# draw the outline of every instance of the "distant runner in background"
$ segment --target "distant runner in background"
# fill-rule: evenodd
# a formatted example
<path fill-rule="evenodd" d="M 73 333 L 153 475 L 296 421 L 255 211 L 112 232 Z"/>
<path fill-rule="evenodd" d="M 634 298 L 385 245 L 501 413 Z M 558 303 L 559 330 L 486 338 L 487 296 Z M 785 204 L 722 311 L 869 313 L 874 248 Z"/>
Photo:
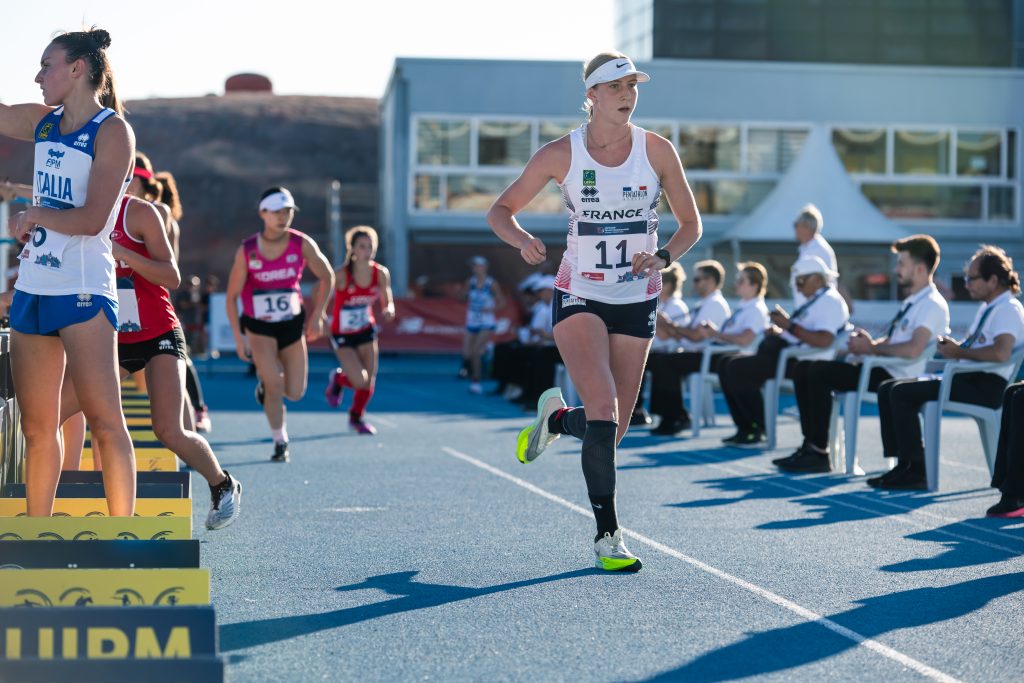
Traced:
<path fill-rule="evenodd" d="M 320 337 L 324 330 L 325 310 L 335 278 L 329 263 L 314 240 L 291 227 L 297 207 L 291 193 L 284 187 L 271 187 L 261 195 L 258 212 L 264 224 L 261 231 L 245 239 L 236 253 L 227 284 L 226 312 L 234 334 L 237 354 L 244 361 L 254 363 L 258 378 L 254 396 L 265 411 L 275 447 L 271 459 L 278 462 L 288 462 L 289 455 L 284 398 L 297 402 L 305 394 L 308 376 L 308 356 L 307 343 Z M 300 282 L 307 263 L 318 280 L 309 317 L 303 306 Z M 237 300 L 242 299 L 243 313 L 239 315 Z"/>
<path fill-rule="evenodd" d="M 331 327 L 331 342 L 340 367 L 330 372 L 325 397 L 331 408 L 340 406 L 344 388 L 354 389 L 354 396 L 349 415 L 349 427 L 358 434 L 373 435 L 377 430 L 363 419 L 366 407 L 373 395 L 379 360 L 376 321 L 371 307 L 379 300 L 386 320 L 394 319 L 395 312 L 389 270 L 373 260 L 378 246 L 377 232 L 369 226 L 357 226 L 348 230 L 345 235 L 346 253 L 345 263 L 335 272 L 336 285 Z"/>
<path fill-rule="evenodd" d="M 470 261 L 473 274 L 467 282 L 463 297 L 467 303 L 466 322 L 463 351 L 463 365 L 459 377 L 469 377 L 470 381 L 469 392 L 476 394 L 483 394 L 481 383 L 482 359 L 496 327 L 495 311 L 505 305 L 504 296 L 493 278 L 488 275 L 488 260 L 482 256 L 475 256 Z"/>

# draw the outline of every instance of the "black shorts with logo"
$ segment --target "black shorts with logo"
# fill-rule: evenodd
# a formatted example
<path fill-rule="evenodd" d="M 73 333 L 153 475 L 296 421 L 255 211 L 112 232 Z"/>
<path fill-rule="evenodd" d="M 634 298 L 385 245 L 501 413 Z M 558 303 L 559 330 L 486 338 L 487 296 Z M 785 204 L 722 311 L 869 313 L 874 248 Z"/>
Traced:
<path fill-rule="evenodd" d="M 254 334 L 275 338 L 277 342 L 279 351 L 299 341 L 303 337 L 306 317 L 305 311 L 301 310 L 299 314 L 289 320 L 278 322 L 271 322 L 263 321 L 244 315 L 240 317 L 240 326 L 243 333 L 250 332 Z"/>
<path fill-rule="evenodd" d="M 364 330 L 349 334 L 339 334 L 330 336 L 332 345 L 335 349 L 347 347 L 350 348 L 356 348 L 365 344 L 371 343 L 376 339 L 377 333 L 376 327 L 372 326 Z"/>
<path fill-rule="evenodd" d="M 143 369 L 153 357 L 160 355 L 168 355 L 176 357 L 182 360 L 186 360 L 186 343 L 184 335 L 180 327 L 176 327 L 168 332 L 152 339 L 134 343 L 118 344 L 118 359 L 119 365 L 130 373 L 136 372 Z"/>
<path fill-rule="evenodd" d="M 556 289 L 552 301 L 552 318 L 554 326 L 571 316 L 580 313 L 590 313 L 598 316 L 604 323 L 609 334 L 619 334 L 652 340 L 655 334 L 658 301 L 657 297 L 641 302 L 622 304 L 610 304 L 587 299 Z"/>

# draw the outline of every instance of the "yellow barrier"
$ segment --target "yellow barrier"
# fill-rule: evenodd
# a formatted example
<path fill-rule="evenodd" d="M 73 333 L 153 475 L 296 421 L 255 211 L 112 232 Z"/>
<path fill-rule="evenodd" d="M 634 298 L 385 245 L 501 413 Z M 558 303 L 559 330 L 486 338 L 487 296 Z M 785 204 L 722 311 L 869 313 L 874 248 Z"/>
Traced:
<path fill-rule="evenodd" d="M 171 499 L 167 498 L 140 498 L 136 500 L 135 513 L 137 517 L 183 516 L 192 517 L 192 500 L 188 498 Z M 54 505 L 54 515 L 77 517 L 104 517 L 109 515 L 106 499 L 67 498 L 56 498 Z M 0 517 L 11 517 L 25 515 L 26 503 L 24 498 L 0 498 Z"/>
<path fill-rule="evenodd" d="M 9 540 L 188 540 L 192 537 L 192 516 L 166 516 L 162 517 L 47 517 L 0 517 L 0 541 Z"/>
<path fill-rule="evenodd" d="M 135 450 L 136 456 L 136 471 L 178 471 L 178 462 L 176 456 L 168 449 L 141 448 Z M 83 470 L 95 470 L 91 449 L 86 448 L 83 452 L 79 468 Z"/>
<path fill-rule="evenodd" d="M 207 568 L 192 569 L 62 569 L 24 570 L 12 569 L 0 570 L 0 606 L 72 606 L 205 605 L 210 603 L 210 574 Z"/>

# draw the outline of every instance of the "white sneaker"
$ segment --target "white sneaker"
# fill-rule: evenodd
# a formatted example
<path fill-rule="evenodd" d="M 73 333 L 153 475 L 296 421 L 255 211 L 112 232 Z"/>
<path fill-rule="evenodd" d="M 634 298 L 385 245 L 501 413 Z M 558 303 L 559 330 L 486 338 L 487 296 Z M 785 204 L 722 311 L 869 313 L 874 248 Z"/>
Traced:
<path fill-rule="evenodd" d="M 479 382 L 474 382 L 470 384 L 468 389 L 471 394 L 481 395 L 483 392 L 483 388 Z"/>
<path fill-rule="evenodd" d="M 596 567 L 607 571 L 626 572 L 637 572 L 643 567 L 642 562 L 627 549 L 623 541 L 621 529 L 617 529 L 613 534 L 605 533 L 603 537 L 599 538 L 594 546 Z"/>
<path fill-rule="evenodd" d="M 240 513 L 240 500 L 242 489 L 240 483 L 225 471 L 228 478 L 226 485 L 221 485 L 211 490 L 211 507 L 206 522 L 206 528 L 210 530 L 222 529 L 235 521 Z"/>
<path fill-rule="evenodd" d="M 528 426 L 519 432 L 516 449 L 517 457 L 522 463 L 529 463 L 536 459 L 550 444 L 557 440 L 560 435 L 551 433 L 548 428 L 548 418 L 557 411 L 566 407 L 559 388 L 554 387 L 544 392 L 538 400 L 537 418 Z"/>

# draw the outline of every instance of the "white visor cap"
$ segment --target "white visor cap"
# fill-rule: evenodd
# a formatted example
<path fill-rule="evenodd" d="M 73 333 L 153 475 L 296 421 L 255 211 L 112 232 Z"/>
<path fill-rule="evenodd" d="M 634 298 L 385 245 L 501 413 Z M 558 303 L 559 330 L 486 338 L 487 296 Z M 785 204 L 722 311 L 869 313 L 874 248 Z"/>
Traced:
<path fill-rule="evenodd" d="M 585 85 L 588 89 L 602 83 L 614 81 L 627 76 L 636 76 L 638 82 L 646 82 L 650 81 L 650 76 L 643 72 L 637 70 L 631 59 L 627 58 L 609 60 L 596 69 L 590 76 L 585 79 Z"/>
<path fill-rule="evenodd" d="M 269 195 L 261 200 L 259 206 L 259 210 L 277 211 L 286 208 L 291 208 L 299 210 L 292 195 L 287 189 L 282 188 L 281 190 Z"/>

